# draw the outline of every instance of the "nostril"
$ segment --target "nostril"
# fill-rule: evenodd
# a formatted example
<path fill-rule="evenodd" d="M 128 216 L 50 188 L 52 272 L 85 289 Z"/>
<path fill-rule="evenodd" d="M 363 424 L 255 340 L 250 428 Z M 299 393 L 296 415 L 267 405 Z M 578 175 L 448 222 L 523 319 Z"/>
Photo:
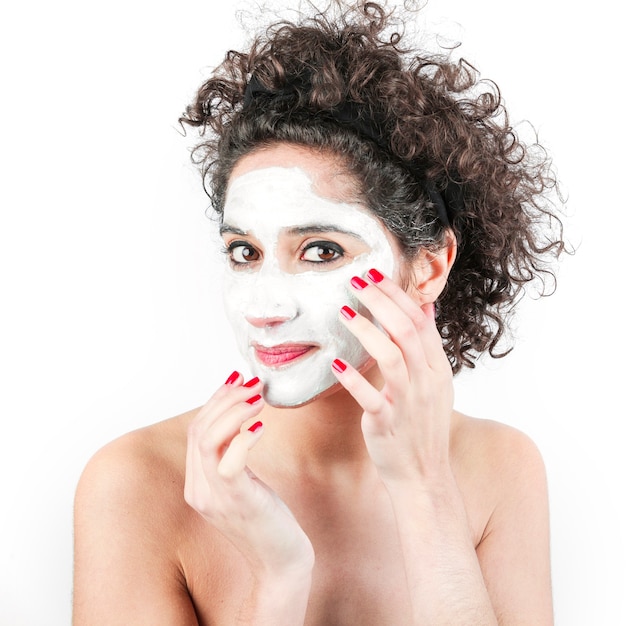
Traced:
<path fill-rule="evenodd" d="M 279 325 L 284 323 L 290 320 L 290 317 L 281 317 L 277 316 L 269 317 L 264 317 L 246 316 L 246 320 L 254 327 L 258 328 L 271 327 Z"/>

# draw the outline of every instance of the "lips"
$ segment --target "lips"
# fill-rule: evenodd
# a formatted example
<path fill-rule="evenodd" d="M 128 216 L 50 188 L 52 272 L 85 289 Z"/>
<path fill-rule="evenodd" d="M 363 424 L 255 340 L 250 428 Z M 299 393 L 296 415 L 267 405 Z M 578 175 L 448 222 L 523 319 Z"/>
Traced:
<path fill-rule="evenodd" d="M 308 344 L 282 344 L 270 347 L 262 346 L 257 344 L 253 346 L 256 358 L 259 362 L 268 367 L 278 367 L 292 363 L 308 354 L 317 348 L 317 346 Z"/>

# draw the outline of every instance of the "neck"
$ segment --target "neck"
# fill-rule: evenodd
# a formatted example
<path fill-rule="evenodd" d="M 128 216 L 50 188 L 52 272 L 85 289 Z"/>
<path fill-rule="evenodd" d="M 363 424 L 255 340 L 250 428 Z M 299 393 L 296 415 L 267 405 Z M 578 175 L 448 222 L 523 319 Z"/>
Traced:
<path fill-rule="evenodd" d="M 363 410 L 349 393 L 338 384 L 316 399 L 297 408 L 279 408 L 266 406 L 259 417 L 265 426 L 265 434 L 253 452 L 253 456 L 262 455 L 267 461 L 287 467 L 291 471 L 308 475 L 324 477 L 340 473 L 362 474 L 371 472 L 372 466 L 364 441 L 361 429 L 361 419 Z M 364 375 L 376 388 L 381 388 L 383 383 L 379 370 L 374 365 Z"/>

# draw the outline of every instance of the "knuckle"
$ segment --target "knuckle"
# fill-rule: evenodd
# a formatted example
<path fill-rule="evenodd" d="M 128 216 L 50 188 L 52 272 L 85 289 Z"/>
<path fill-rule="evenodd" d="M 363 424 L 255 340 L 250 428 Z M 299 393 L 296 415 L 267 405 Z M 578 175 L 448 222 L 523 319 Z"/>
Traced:
<path fill-rule="evenodd" d="M 374 399 L 371 403 L 369 410 L 372 414 L 378 416 L 382 416 L 385 410 L 387 404 L 385 400 L 380 396 L 378 398 Z"/>
<path fill-rule="evenodd" d="M 233 465 L 228 456 L 224 456 L 215 469 L 216 473 L 223 483 L 227 485 L 232 482 L 235 472 Z"/>
<path fill-rule="evenodd" d="M 187 436 L 188 440 L 193 440 L 197 439 L 201 436 L 202 430 L 202 423 L 197 417 L 192 421 L 191 421 L 187 428 Z"/>
<path fill-rule="evenodd" d="M 419 332 L 420 332 L 428 328 L 429 322 L 428 318 L 427 318 L 422 314 L 416 315 L 413 319 L 413 327 Z"/>
<path fill-rule="evenodd" d="M 379 360 L 383 366 L 388 369 L 393 370 L 398 368 L 402 366 L 404 362 L 403 356 L 401 351 L 396 345 L 392 345 Z"/>
<path fill-rule="evenodd" d="M 217 451 L 217 444 L 209 434 L 205 434 L 203 437 L 198 440 L 197 444 L 197 448 L 201 456 L 204 458 L 211 456 Z"/>
<path fill-rule="evenodd" d="M 396 329 L 394 333 L 399 341 L 408 343 L 415 340 L 417 334 L 416 329 L 416 325 L 407 318 L 403 318 L 398 324 Z"/>
<path fill-rule="evenodd" d="M 236 474 L 235 470 L 230 463 L 220 463 L 217 467 L 217 474 L 220 478 L 226 485 L 231 484 L 234 480 Z"/>

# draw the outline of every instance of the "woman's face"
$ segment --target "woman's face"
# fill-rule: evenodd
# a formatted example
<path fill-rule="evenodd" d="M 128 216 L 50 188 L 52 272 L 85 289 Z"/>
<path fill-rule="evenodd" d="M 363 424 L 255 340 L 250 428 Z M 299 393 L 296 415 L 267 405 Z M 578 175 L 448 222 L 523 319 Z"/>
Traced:
<path fill-rule="evenodd" d="M 330 368 L 334 358 L 341 358 L 360 369 L 369 361 L 369 355 L 338 319 L 340 308 L 347 305 L 369 316 L 349 290 L 350 278 L 375 267 L 391 277 L 396 273 L 397 248 L 388 231 L 355 198 L 353 179 L 341 172 L 336 159 L 298 147 L 281 144 L 243 157 L 235 168 L 229 182 L 221 231 L 228 259 L 223 295 L 226 312 L 235 332 L 239 348 L 254 373 L 264 384 L 264 397 L 268 403 L 277 406 L 297 406 L 312 400 L 337 382 Z"/>

